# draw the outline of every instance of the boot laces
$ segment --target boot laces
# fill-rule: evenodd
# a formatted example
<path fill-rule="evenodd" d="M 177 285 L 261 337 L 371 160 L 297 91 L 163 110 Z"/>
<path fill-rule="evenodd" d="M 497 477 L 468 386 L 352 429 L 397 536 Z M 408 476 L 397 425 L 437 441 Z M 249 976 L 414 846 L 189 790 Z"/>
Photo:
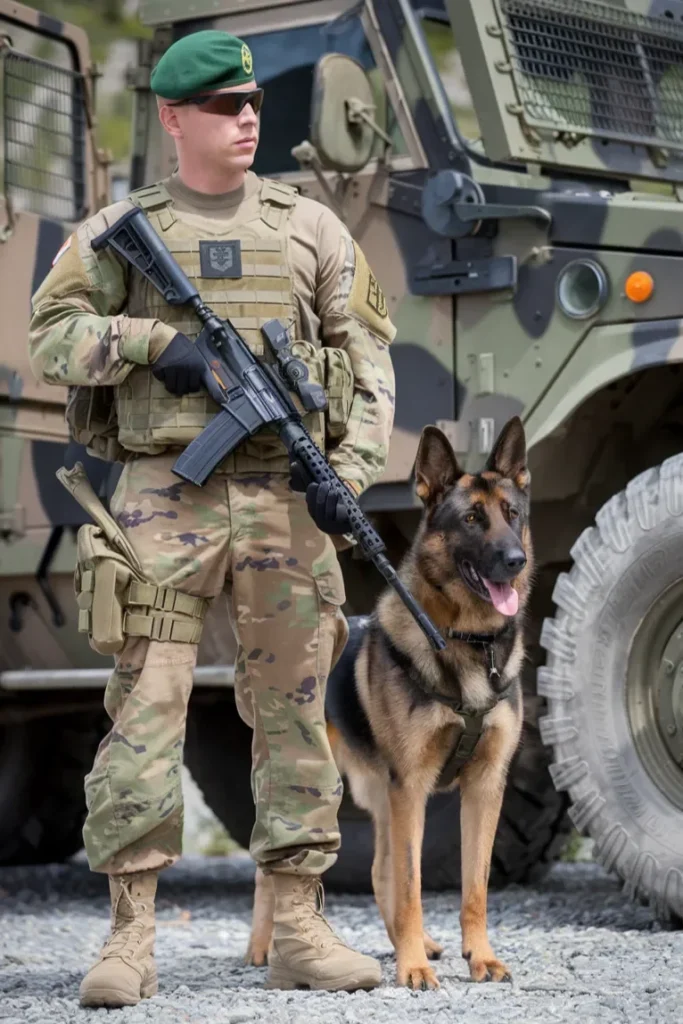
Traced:
<path fill-rule="evenodd" d="M 133 957 L 142 939 L 143 927 L 142 916 L 146 909 L 146 903 L 136 903 L 130 892 L 130 883 L 124 883 L 116 903 L 115 914 L 115 926 L 112 934 L 105 944 L 102 953 L 102 957 L 125 956 Z M 122 914 L 120 911 L 122 900 L 126 905 Z"/>
<path fill-rule="evenodd" d="M 338 937 L 324 915 L 325 898 L 323 884 L 317 876 L 308 876 L 302 886 L 301 897 L 297 902 L 309 912 L 299 916 L 300 923 L 305 934 L 321 949 L 331 947 L 336 944 L 345 945 L 342 940 Z"/>

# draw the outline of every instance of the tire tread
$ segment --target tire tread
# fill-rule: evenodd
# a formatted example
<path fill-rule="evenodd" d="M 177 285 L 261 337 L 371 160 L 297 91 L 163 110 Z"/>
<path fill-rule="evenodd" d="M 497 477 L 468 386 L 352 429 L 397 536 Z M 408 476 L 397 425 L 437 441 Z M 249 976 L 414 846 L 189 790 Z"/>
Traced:
<path fill-rule="evenodd" d="M 540 723 L 543 742 L 554 749 L 554 762 L 550 770 L 557 788 L 568 792 L 571 802 L 569 814 L 580 832 L 588 833 L 594 839 L 594 855 L 601 865 L 624 881 L 624 891 L 630 898 L 648 904 L 656 916 L 664 922 L 683 923 L 683 872 L 673 866 L 666 871 L 652 852 L 636 852 L 621 821 L 606 820 L 604 799 L 595 789 L 588 764 L 581 757 L 578 729 L 572 723 L 572 666 L 576 658 L 578 636 L 584 623 L 586 603 L 603 584 L 606 575 L 617 568 L 619 560 L 630 547 L 638 534 L 652 530 L 667 517 L 683 515 L 683 453 L 637 475 L 623 491 L 609 499 L 596 516 L 596 525 L 585 529 L 570 550 L 574 563 L 569 572 L 559 575 L 553 594 L 557 610 L 554 617 L 544 619 L 540 643 L 548 652 L 546 664 L 538 669 L 537 691 L 548 700 L 548 714 Z"/>

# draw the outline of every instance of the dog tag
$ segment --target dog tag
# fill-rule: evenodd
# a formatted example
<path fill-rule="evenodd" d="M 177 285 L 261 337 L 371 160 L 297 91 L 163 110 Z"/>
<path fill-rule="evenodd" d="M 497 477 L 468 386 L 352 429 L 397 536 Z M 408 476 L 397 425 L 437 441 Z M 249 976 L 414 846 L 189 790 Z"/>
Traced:
<path fill-rule="evenodd" d="M 496 667 L 495 660 L 494 649 L 492 645 L 489 648 L 489 656 L 490 660 L 489 677 L 491 681 L 495 680 L 495 679 L 500 677 L 500 674 Z"/>

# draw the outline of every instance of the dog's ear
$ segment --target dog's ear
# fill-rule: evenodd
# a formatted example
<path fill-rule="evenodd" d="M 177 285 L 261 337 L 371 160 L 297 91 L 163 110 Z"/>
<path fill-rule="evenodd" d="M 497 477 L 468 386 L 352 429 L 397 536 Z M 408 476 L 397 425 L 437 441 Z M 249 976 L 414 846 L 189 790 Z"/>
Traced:
<path fill-rule="evenodd" d="M 451 445 L 444 433 L 436 426 L 426 426 L 422 432 L 415 463 L 416 493 L 426 505 L 441 500 L 446 493 L 463 473 L 459 466 Z"/>
<path fill-rule="evenodd" d="M 530 474 L 527 467 L 526 445 L 524 429 L 519 416 L 514 416 L 507 423 L 502 430 L 487 461 L 486 470 L 496 472 L 513 481 L 519 489 L 525 491 L 530 483 Z"/>

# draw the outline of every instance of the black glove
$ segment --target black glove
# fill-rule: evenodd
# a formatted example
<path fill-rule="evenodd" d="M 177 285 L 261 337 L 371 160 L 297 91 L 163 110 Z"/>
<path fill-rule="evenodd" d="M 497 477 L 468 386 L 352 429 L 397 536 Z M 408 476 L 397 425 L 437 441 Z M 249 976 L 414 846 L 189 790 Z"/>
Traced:
<path fill-rule="evenodd" d="M 201 390 L 202 384 L 202 377 L 207 368 L 205 361 L 196 349 L 194 344 L 183 333 L 177 333 L 163 352 L 152 365 L 152 372 L 155 378 L 161 381 L 169 392 L 175 395 L 180 396 Z"/>
<path fill-rule="evenodd" d="M 340 500 L 341 494 L 339 487 L 344 485 L 337 485 L 325 482 L 319 483 L 311 481 L 302 464 L 295 459 L 290 465 L 290 479 L 289 483 L 292 490 L 300 492 L 305 492 L 309 513 L 316 524 L 321 531 L 328 534 L 341 534 L 350 532 L 350 522 L 348 514 Z"/>

